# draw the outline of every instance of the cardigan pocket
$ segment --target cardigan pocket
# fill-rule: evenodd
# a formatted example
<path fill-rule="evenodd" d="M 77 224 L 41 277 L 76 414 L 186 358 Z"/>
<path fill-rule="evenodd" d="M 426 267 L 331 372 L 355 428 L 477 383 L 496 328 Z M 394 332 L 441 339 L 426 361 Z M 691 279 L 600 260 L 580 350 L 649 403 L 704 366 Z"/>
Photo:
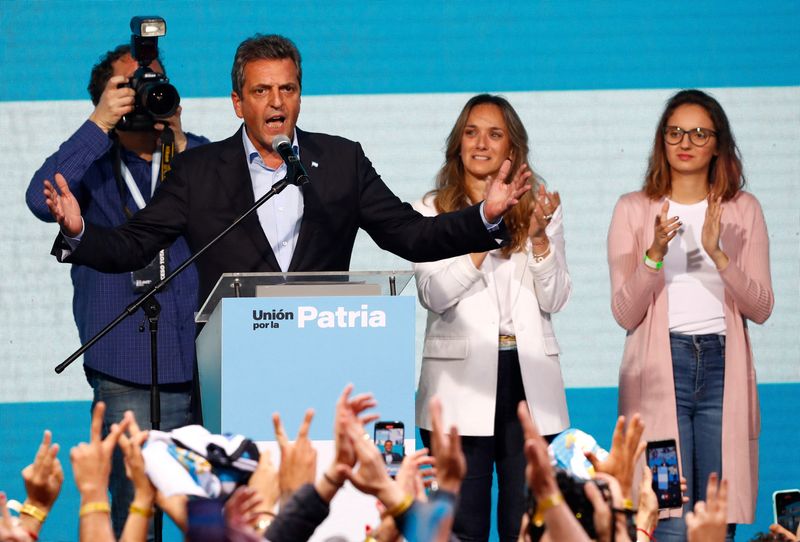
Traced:
<path fill-rule="evenodd" d="M 424 342 L 423 353 L 423 358 L 445 360 L 462 360 L 467 357 L 469 350 L 469 342 L 467 338 L 461 337 L 427 337 Z"/>
<path fill-rule="evenodd" d="M 545 354 L 550 355 L 559 355 L 560 349 L 557 341 L 555 336 L 545 336 L 543 339 L 543 347 Z"/>

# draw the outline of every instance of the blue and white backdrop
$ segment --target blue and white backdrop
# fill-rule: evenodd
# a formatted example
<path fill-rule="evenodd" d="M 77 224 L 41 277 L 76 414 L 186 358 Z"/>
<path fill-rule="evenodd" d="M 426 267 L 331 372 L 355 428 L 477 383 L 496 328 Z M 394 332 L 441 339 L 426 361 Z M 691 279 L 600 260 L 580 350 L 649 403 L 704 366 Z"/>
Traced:
<path fill-rule="evenodd" d="M 168 35 L 159 41 L 169 75 L 183 97 L 185 129 L 217 140 L 231 135 L 240 125 L 230 106 L 230 68 L 236 44 L 256 32 L 285 34 L 295 40 L 304 57 L 303 105 L 299 125 L 306 130 L 330 132 L 359 141 L 389 186 L 402 198 L 413 202 L 429 189 L 442 159 L 445 138 L 464 102 L 475 92 L 503 93 L 518 110 L 530 134 L 533 166 L 563 196 L 568 259 L 575 290 L 568 307 L 555 317 L 573 424 L 588 430 L 607 444 L 616 410 L 616 382 L 624 335 L 611 316 L 604 239 L 617 196 L 640 186 L 657 119 L 667 97 L 679 88 L 698 87 L 715 94 L 727 111 L 744 158 L 749 188 L 761 201 L 769 228 L 775 309 L 767 324 L 751 328 L 763 408 L 761 481 L 756 526 L 740 529 L 741 538 L 771 523 L 771 494 L 775 489 L 799 486 L 797 406 L 800 395 L 800 207 L 800 2 L 713 0 L 705 2 L 582 2 L 576 1 L 410 2 L 216 2 L 212 0 L 157 2 L 34 1 L 0 0 L 0 178 L 5 188 L 0 203 L 0 229 L 3 239 L 0 261 L 0 488 L 21 496 L 20 470 L 32 457 L 43 427 L 50 426 L 65 449 L 87 436 L 89 388 L 78 363 L 57 377 L 52 368 L 79 345 L 72 317 L 70 271 L 48 255 L 56 227 L 36 220 L 25 207 L 24 191 L 35 169 L 92 111 L 86 88 L 90 69 L 102 52 L 128 40 L 130 16 L 157 13 L 168 20 Z M 357 243 L 352 269 L 408 269 L 410 264 L 380 250 L 364 235 Z M 57 508 L 45 532 L 50 540 L 75 540 L 75 510 Z M 424 312 L 418 309 L 417 341 L 424 332 Z M 62 499 L 76 498 L 69 481 Z"/>

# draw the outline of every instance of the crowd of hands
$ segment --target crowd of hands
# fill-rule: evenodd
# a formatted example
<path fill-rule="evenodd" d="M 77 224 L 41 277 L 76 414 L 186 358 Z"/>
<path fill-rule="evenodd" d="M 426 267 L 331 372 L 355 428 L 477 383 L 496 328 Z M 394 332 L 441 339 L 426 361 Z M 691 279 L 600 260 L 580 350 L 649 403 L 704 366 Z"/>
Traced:
<path fill-rule="evenodd" d="M 395 479 L 388 476 L 382 456 L 364 428 L 379 417 L 366 412 L 378 405 L 371 393 L 352 395 L 353 386 L 348 384 L 337 401 L 333 425 L 335 448 L 333 460 L 321 476 L 317 475 L 317 454 L 308 435 L 314 412 L 309 408 L 294 441 L 290 441 L 277 412 L 272 417 L 281 457 L 277 468 L 267 450 L 261 453 L 257 467 L 246 485 L 235 490 L 222 508 L 227 542 L 253 542 L 264 539 L 283 542 L 269 526 L 280 523 L 284 505 L 304 485 L 311 484 L 321 500 L 328 504 L 347 481 L 360 491 L 377 498 L 381 521 L 368 535 L 378 542 L 403 540 L 401 516 L 423 508 L 434 492 L 457 496 L 467 468 L 457 428 L 443 428 L 441 404 L 434 397 L 429 406 L 432 421 L 431 450 L 424 448 L 406 455 Z M 89 442 L 77 445 L 69 452 L 75 483 L 80 496 L 79 537 L 81 541 L 103 542 L 115 540 L 108 511 L 108 483 L 114 449 L 119 447 L 124 457 L 127 475 L 135 489 L 132 506 L 120 540 L 144 542 L 154 506 L 162 508 L 184 532 L 187 528 L 187 496 L 164 497 L 146 476 L 142 448 L 149 433 L 142 431 L 130 411 L 102 437 L 105 405 L 100 401 L 93 410 Z M 637 414 L 626 423 L 623 416 L 617 420 L 608 457 L 601 461 L 587 453 L 595 469 L 597 480 L 604 480 L 611 495 L 604 496 L 595 483 L 585 483 L 585 496 L 593 504 L 596 541 L 631 541 L 632 521 L 638 540 L 651 540 L 659 517 L 658 500 L 652 488 L 651 469 L 637 466 L 647 443 L 641 439 L 645 426 Z M 538 432 L 524 401 L 518 406 L 518 416 L 524 431 L 525 479 L 535 502 L 550 504 L 526 511 L 521 520 L 519 542 L 530 542 L 529 523 L 545 528 L 541 540 L 581 542 L 590 539 L 562 497 L 544 438 Z M 58 498 L 65 477 L 58 455 L 59 445 L 52 442 L 51 431 L 46 431 L 32 464 L 21 470 L 27 496 L 19 517 L 9 514 L 6 495 L 0 491 L 0 542 L 36 542 L 42 524 Z M 723 542 L 727 528 L 727 482 L 712 474 L 708 481 L 707 498 L 685 516 L 689 542 Z M 452 541 L 452 514 L 442 521 L 431 541 Z M 777 525 L 770 526 L 775 540 L 797 541 L 799 537 Z M 634 469 L 643 468 L 638 490 L 638 507 L 633 505 Z"/>

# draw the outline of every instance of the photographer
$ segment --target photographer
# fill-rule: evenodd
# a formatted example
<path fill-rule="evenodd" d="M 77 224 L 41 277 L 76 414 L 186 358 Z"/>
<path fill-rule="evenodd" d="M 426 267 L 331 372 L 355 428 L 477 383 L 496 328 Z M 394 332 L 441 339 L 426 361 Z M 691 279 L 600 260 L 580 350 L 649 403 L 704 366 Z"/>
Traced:
<path fill-rule="evenodd" d="M 134 109 L 135 91 L 128 82 L 139 66 L 127 44 L 105 53 L 92 70 L 88 89 L 95 107 L 88 120 L 47 159 L 31 180 L 26 195 L 27 206 L 42 221 L 54 222 L 42 193 L 43 179 L 53 179 L 57 171 L 63 176 L 84 210 L 87 223 L 107 227 L 119 226 L 149 201 L 158 183 L 162 131 L 168 125 L 173 133 L 176 153 L 209 142 L 206 138 L 183 133 L 180 106 L 172 117 L 157 121 Z M 84 354 L 84 366 L 87 378 L 94 391 L 94 403 L 104 401 L 107 406 L 103 433 L 107 434 L 112 421 L 122 419 L 125 410 L 132 410 L 142 423 L 150 420 L 150 341 L 140 313 L 129 318 Z M 167 431 L 191 422 L 190 405 L 193 373 L 195 328 L 193 318 L 198 287 L 196 270 L 190 267 L 157 296 L 162 308 L 159 330 L 158 350 L 161 391 L 161 428 Z M 81 265 L 72 265 L 71 275 L 74 288 L 73 311 L 81 342 L 86 342 L 137 297 L 134 284 L 145 270 L 132 273 L 106 274 Z M 133 489 L 126 478 L 122 456 L 116 451 L 110 483 L 114 528 L 118 537 L 127 516 Z M 166 251 L 167 269 L 174 269 L 189 256 L 189 250 L 184 238 L 178 238 Z M 116 129 L 123 115 L 136 116 L 136 131 Z M 157 58 L 148 67 L 156 73 L 164 73 L 162 63 Z"/>

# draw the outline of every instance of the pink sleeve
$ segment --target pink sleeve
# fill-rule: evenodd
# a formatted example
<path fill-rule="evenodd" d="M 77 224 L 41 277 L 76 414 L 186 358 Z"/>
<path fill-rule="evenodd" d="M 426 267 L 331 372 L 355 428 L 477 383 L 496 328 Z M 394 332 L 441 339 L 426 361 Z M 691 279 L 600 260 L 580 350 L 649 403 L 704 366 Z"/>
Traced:
<path fill-rule="evenodd" d="M 611 283 L 611 310 L 618 324 L 627 330 L 633 330 L 641 323 L 648 309 L 654 302 L 654 294 L 662 278 L 663 272 L 651 269 L 643 263 L 644 249 L 640 244 L 644 236 L 643 228 L 650 227 L 645 220 L 637 219 L 632 210 L 631 197 L 623 197 L 618 202 L 615 208 L 608 234 L 608 260 Z"/>
<path fill-rule="evenodd" d="M 743 203 L 745 207 L 740 227 L 744 228 L 742 253 L 739 265 L 731 259 L 728 265 L 720 273 L 726 288 L 744 317 L 759 324 L 765 322 L 770 315 L 774 304 L 774 298 L 771 282 L 769 255 L 769 241 L 765 222 L 760 204 L 754 197 L 748 195 L 748 200 Z"/>

